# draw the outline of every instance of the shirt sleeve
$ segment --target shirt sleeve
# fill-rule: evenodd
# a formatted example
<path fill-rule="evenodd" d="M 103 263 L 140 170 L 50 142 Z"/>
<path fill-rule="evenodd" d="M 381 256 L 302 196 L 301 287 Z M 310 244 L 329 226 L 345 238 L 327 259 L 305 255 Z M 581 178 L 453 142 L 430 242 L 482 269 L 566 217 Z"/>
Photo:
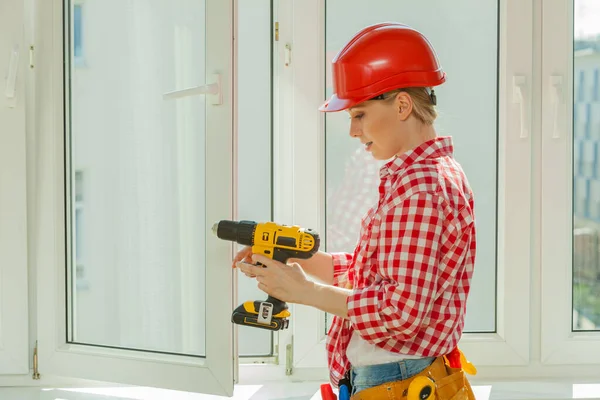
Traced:
<path fill-rule="evenodd" d="M 419 192 L 401 201 L 381 217 L 377 240 L 377 249 L 378 275 L 382 277 L 369 287 L 354 290 L 347 300 L 349 319 L 355 330 L 363 339 L 374 344 L 394 337 L 400 340 L 408 340 L 416 335 L 432 307 L 436 297 L 436 286 L 438 282 L 438 263 L 442 237 L 447 226 L 439 197 L 431 193 Z"/>
<path fill-rule="evenodd" d="M 353 253 L 335 252 L 336 253 L 331 253 L 333 261 L 334 278 L 333 279 L 333 286 L 343 287 L 347 284 L 348 280 L 348 270 L 353 260 Z"/>

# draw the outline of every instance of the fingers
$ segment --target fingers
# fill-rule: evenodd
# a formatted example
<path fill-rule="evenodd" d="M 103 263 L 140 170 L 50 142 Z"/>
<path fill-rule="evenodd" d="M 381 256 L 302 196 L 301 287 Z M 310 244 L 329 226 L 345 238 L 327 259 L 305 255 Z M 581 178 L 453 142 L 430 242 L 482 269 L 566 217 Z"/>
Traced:
<path fill-rule="evenodd" d="M 258 286 L 258 290 L 259 289 L 266 293 L 267 291 L 266 292 L 266 287 L 263 283 L 259 282 L 257 286 Z"/>
<path fill-rule="evenodd" d="M 237 253 L 234 259 L 234 263 L 244 260 L 250 257 L 250 251 L 249 251 L 245 249 Z"/>
<path fill-rule="evenodd" d="M 256 275 L 252 273 L 244 272 L 240 269 L 240 271 L 244 273 L 244 275 L 248 277 L 249 278 L 257 278 L 257 275 Z"/>
<path fill-rule="evenodd" d="M 240 262 L 244 262 L 251 263 L 251 247 L 247 246 L 241 250 L 237 253 L 232 263 L 232 268 L 236 268 L 236 264 Z"/>
<path fill-rule="evenodd" d="M 252 249 L 248 246 L 238 252 L 235 257 L 232 264 L 232 268 L 236 268 L 240 263 L 253 264 L 261 263 L 267 266 L 275 267 L 282 263 L 280 263 L 260 254 L 252 254 Z"/>
<path fill-rule="evenodd" d="M 238 253 L 238 254 L 234 260 L 233 268 L 237 268 L 249 278 L 255 278 L 259 279 L 269 273 L 265 269 L 265 267 L 278 268 L 286 265 L 260 254 L 252 254 L 251 249 L 248 247 Z M 263 265 L 255 265 L 259 263 Z"/>
<path fill-rule="evenodd" d="M 236 265 L 243 273 L 250 277 L 254 277 L 261 276 L 262 268 L 263 267 L 256 266 L 248 263 L 242 262 L 238 262 Z"/>
<path fill-rule="evenodd" d="M 251 258 L 252 260 L 252 264 L 260 263 L 263 264 L 268 267 L 276 267 L 282 264 L 269 258 L 261 254 L 252 254 Z"/>

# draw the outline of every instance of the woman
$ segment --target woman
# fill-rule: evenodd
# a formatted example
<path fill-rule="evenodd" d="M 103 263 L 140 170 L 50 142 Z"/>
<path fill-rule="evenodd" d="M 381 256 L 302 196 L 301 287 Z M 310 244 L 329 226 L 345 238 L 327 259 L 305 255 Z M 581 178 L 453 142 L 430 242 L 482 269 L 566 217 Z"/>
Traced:
<path fill-rule="evenodd" d="M 377 393 L 394 391 L 398 399 L 406 395 L 407 386 L 417 374 L 429 376 L 436 384 L 440 398 L 449 398 L 462 388 L 465 399 L 474 398 L 466 379 L 453 389 L 442 390 L 441 383 L 456 371 L 447 367 L 444 356 L 455 350 L 463 329 L 466 304 L 474 265 L 476 244 L 473 195 L 461 166 L 453 159 L 453 145 L 450 137 L 437 137 L 434 126 L 436 98 L 433 88 L 445 82 L 446 76 L 429 41 L 416 30 L 399 23 L 382 23 L 364 29 L 354 36 L 333 60 L 334 95 L 319 109 L 325 112 L 347 111 L 351 119 L 350 136 L 360 141 L 376 160 L 390 160 L 380 169 L 379 200 L 363 219 L 360 238 L 353 253 L 319 253 L 309 260 L 295 260 L 287 266 L 258 255 L 251 255 L 247 248 L 239 252 L 233 263 L 248 275 L 257 278 L 259 288 L 271 295 L 288 302 L 309 305 L 335 315 L 327 340 L 328 359 L 332 385 L 337 386 L 343 378 L 349 378 L 354 398 L 378 398 Z M 310 282 L 304 273 L 315 277 L 323 283 Z M 265 264 L 267 268 L 253 266 L 257 261 Z"/>

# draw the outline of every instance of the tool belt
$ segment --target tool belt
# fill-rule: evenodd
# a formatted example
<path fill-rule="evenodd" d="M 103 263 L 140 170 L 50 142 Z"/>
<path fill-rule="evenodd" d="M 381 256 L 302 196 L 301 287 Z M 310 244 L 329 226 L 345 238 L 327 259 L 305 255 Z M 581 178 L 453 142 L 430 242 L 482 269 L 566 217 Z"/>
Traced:
<path fill-rule="evenodd" d="M 466 377 L 464 369 L 458 368 L 452 368 L 448 365 L 444 356 L 437 358 L 432 364 L 420 373 L 408 379 L 386 383 L 381 385 L 363 390 L 351 397 L 351 400 L 375 400 L 382 399 L 415 400 L 419 399 L 436 400 L 476 400 L 471 387 Z"/>

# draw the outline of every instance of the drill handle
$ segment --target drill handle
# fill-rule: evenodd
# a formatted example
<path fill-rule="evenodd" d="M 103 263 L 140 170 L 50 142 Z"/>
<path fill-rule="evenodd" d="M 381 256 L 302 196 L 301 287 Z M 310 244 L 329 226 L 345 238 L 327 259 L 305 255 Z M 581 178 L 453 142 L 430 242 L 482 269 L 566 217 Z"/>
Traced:
<path fill-rule="evenodd" d="M 282 301 L 270 295 L 269 294 L 267 298 L 265 301 L 273 304 L 274 308 L 277 309 L 278 309 L 285 306 L 285 302 Z M 285 308 L 287 308 L 286 306 Z"/>
<path fill-rule="evenodd" d="M 281 262 L 285 264 L 291 258 L 304 259 L 308 259 L 312 257 L 317 251 L 314 249 L 310 251 L 301 251 L 285 249 L 275 247 L 273 253 L 273 259 L 277 261 Z"/>
<path fill-rule="evenodd" d="M 277 248 L 275 248 L 273 254 L 273 260 L 286 264 L 289 259 L 293 257 L 292 256 L 289 251 L 284 250 Z"/>
<path fill-rule="evenodd" d="M 279 305 L 284 306 L 285 306 L 285 302 L 284 302 L 269 295 L 267 300 L 265 301 L 272 303 L 275 308 L 278 308 Z M 289 258 L 288 256 L 284 259 L 279 260 L 275 258 L 275 252 L 273 260 L 274 259 L 283 263 L 287 263 L 286 262 Z M 257 266 L 261 266 L 266 269 L 266 265 L 262 264 L 261 262 L 257 262 L 256 264 Z"/>
<path fill-rule="evenodd" d="M 274 309 L 278 310 L 279 309 L 287 309 L 287 307 L 286 303 L 270 295 L 268 295 L 268 297 L 265 301 L 273 304 Z M 280 252 L 284 254 L 278 256 L 281 258 L 277 260 L 276 255 L 279 254 L 275 250 L 273 259 L 277 261 L 281 262 L 285 264 L 289 258 L 289 257 L 285 256 L 285 252 Z M 259 262 L 255 265 L 266 267 L 265 265 Z"/>

